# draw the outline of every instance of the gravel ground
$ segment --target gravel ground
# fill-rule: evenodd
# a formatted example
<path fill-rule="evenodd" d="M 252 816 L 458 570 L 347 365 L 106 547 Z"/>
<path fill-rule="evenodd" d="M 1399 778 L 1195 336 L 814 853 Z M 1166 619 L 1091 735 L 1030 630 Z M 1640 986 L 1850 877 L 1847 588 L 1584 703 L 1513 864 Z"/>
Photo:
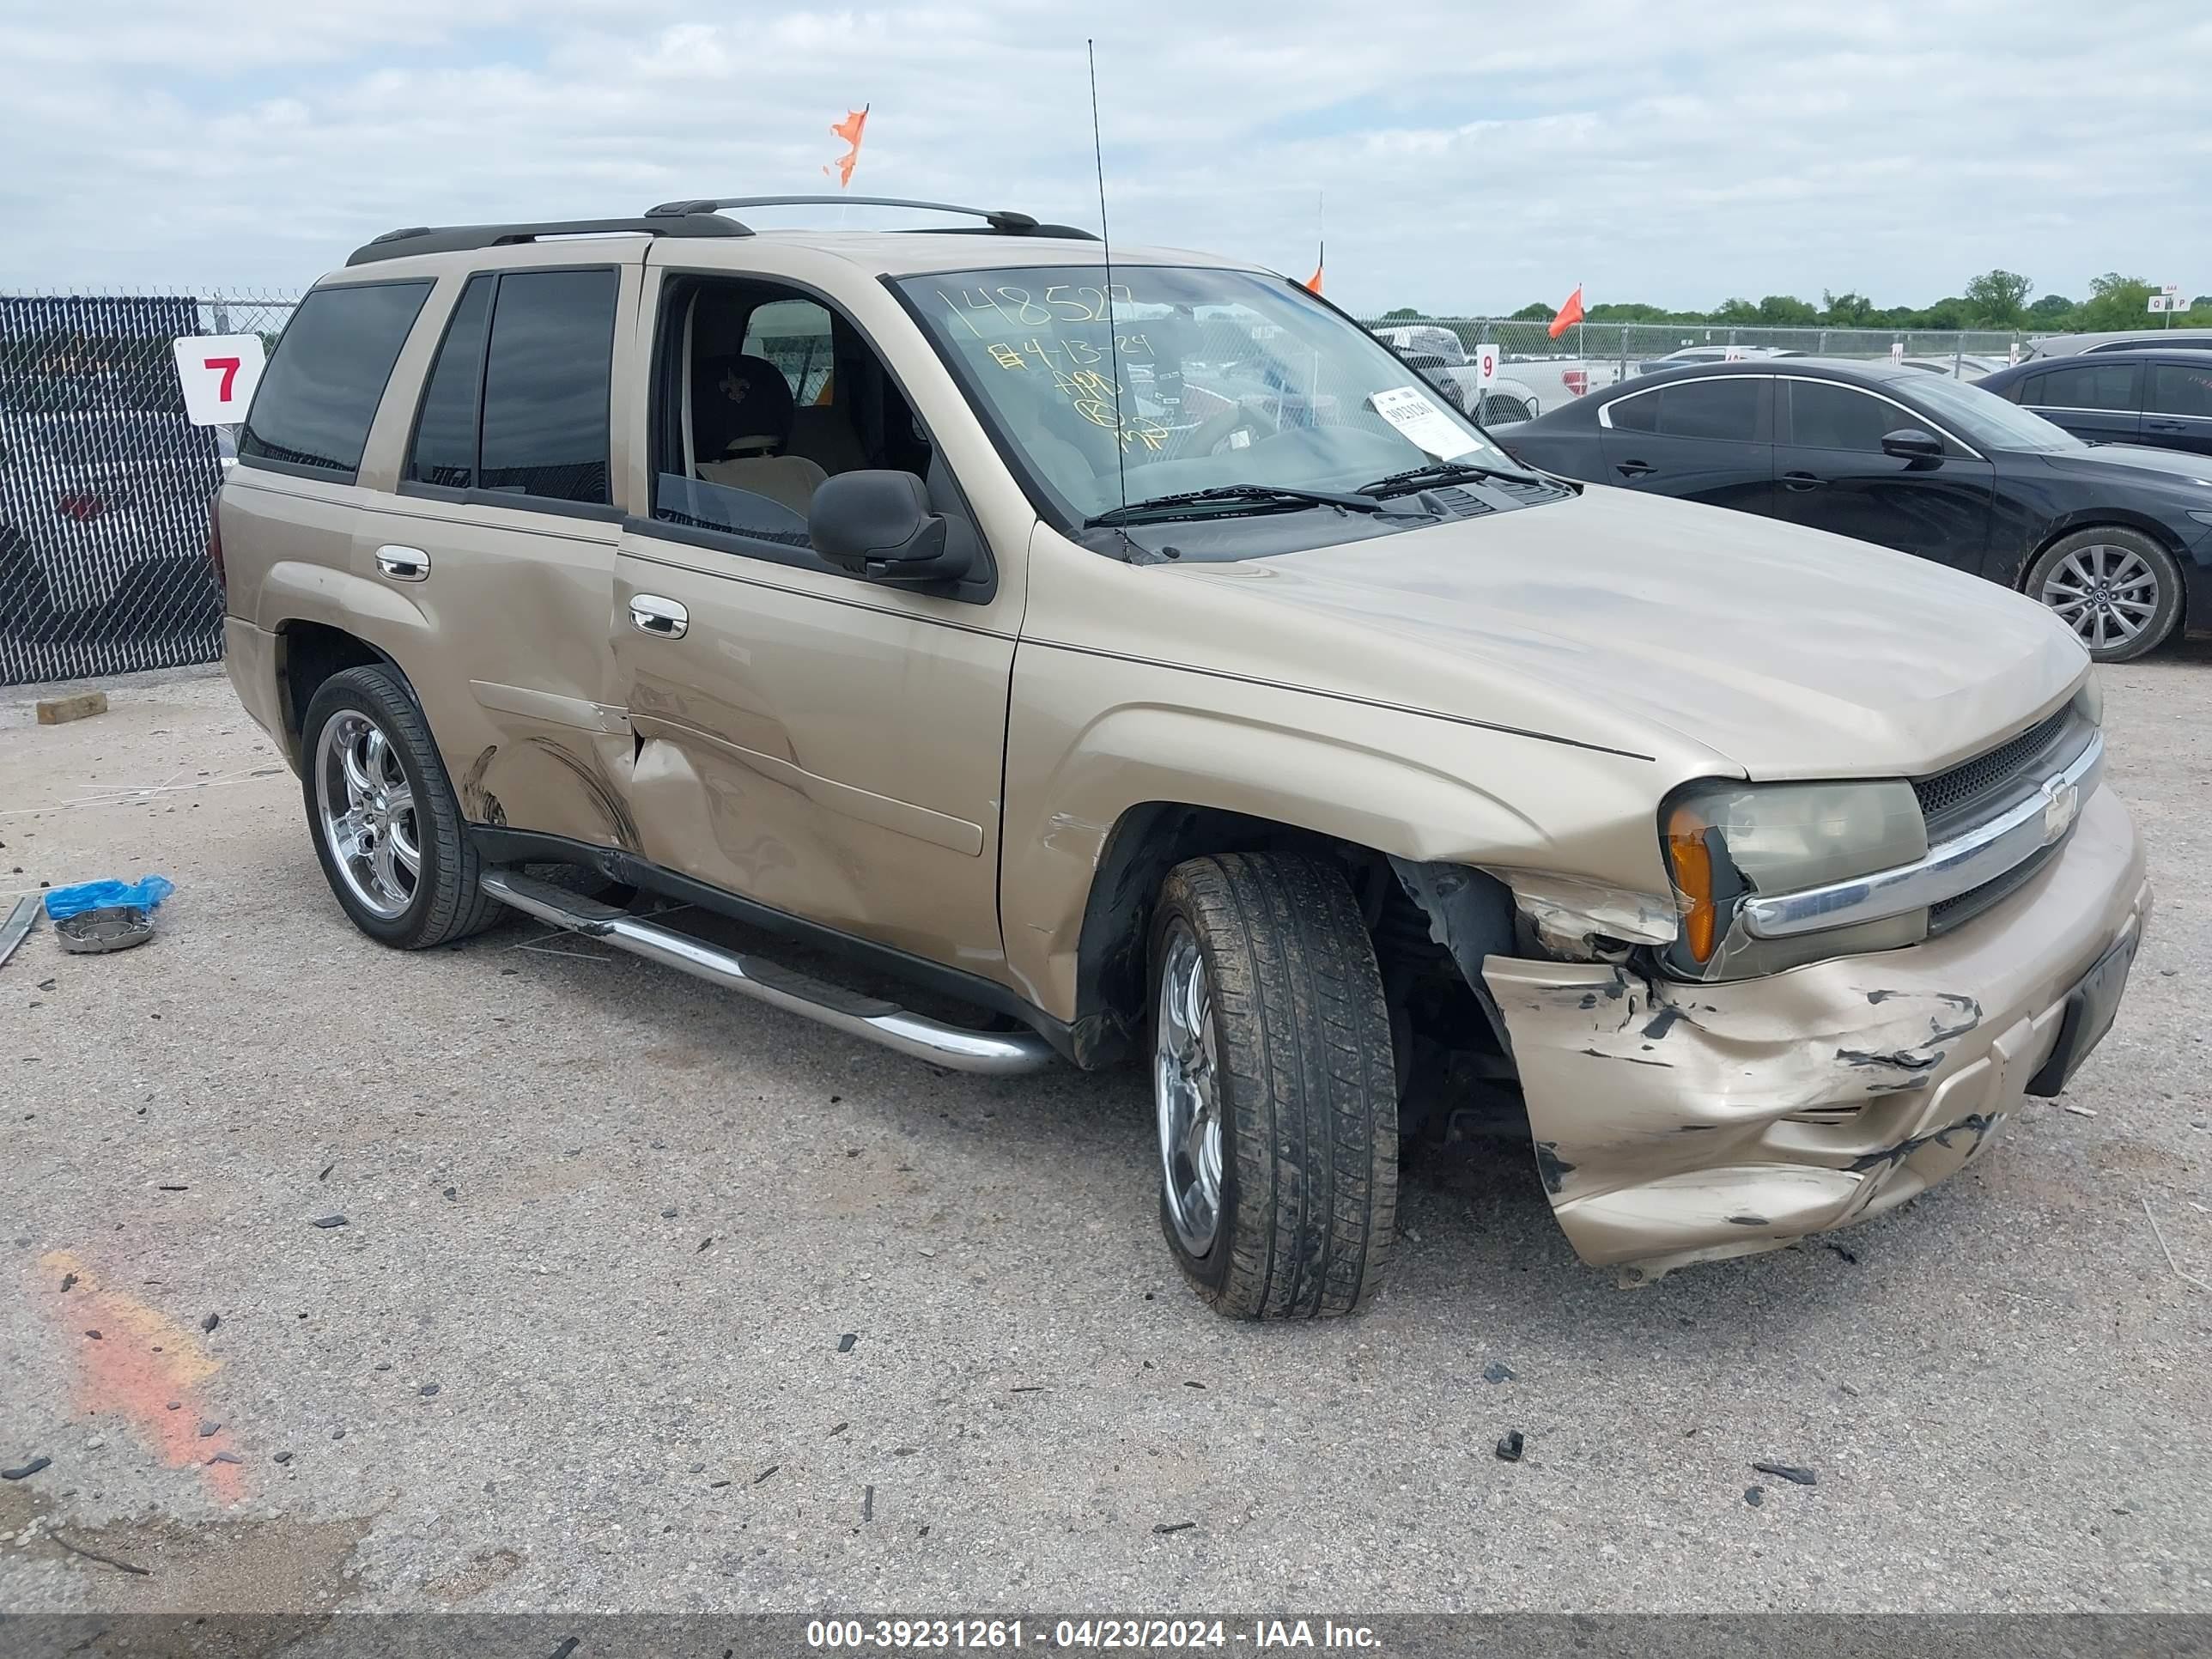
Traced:
<path fill-rule="evenodd" d="M 108 715 L 53 729 L 31 725 L 27 692 L 0 692 L 0 890 L 159 870 L 179 884 L 152 946 L 112 958 L 65 958 L 43 925 L 0 975 L 0 1100 L 8 1115 L 0 1212 L 0 1464 L 52 1463 L 0 1487 L 0 1605 L 17 1608 L 1025 1608 L 2212 1609 L 2212 1163 L 2201 991 L 2212 956 L 2212 649 L 2202 642 L 2106 675 L 2114 780 L 2144 826 L 2161 902 L 2118 1025 L 2064 1103 L 2032 1102 L 1990 1158 L 1904 1211 L 1835 1237 L 1622 1291 L 1571 1256 L 1522 1152 L 1414 1169 L 1393 1281 L 1366 1316 L 1315 1327 L 1255 1328 L 1216 1319 L 1180 1283 L 1157 1231 L 1147 1095 L 1135 1074 L 988 1081 L 941 1075 L 682 977 L 514 922 L 448 951 L 388 953 L 343 922 L 309 850 L 297 785 L 218 678 L 177 674 L 113 687 Z M 1813 1468 L 1813 1486 L 1753 1473 L 1758 1460 Z M 1510 1429 L 1527 1437 L 1520 1463 L 1492 1455 Z"/>

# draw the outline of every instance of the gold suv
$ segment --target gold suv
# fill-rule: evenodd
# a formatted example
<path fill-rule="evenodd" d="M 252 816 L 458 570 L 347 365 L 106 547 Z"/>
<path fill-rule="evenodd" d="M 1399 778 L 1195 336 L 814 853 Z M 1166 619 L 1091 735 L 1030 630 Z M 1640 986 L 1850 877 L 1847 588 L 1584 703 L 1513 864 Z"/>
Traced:
<path fill-rule="evenodd" d="M 1928 562 L 1762 520 L 1567 481 L 1523 468 L 1383 344 L 1293 281 L 1224 258 L 1121 248 L 1016 213 L 929 207 L 953 229 L 754 232 L 732 214 L 782 200 L 675 202 L 630 220 L 410 229 L 377 239 L 307 295 L 267 370 L 217 502 L 211 550 L 227 570 L 228 669 L 245 707 L 292 757 L 316 851 L 340 907 L 372 939 L 415 950 L 471 934 L 510 906 L 940 1066 L 991 1073 L 1140 1061 L 1157 1099 L 1163 1233 L 1185 1273 L 1224 1313 L 1275 1318 L 1350 1311 L 1376 1288 L 1391 1242 L 1401 1141 L 1525 1112 L 1537 1173 L 1575 1249 L 1633 1280 L 1844 1224 L 1893 1206 L 1978 1156 L 2026 1094 L 2055 1094 L 2111 1024 L 2148 902 L 2138 839 L 2101 773 L 2099 698 L 2081 645 L 2035 602 Z M 552 864 L 830 948 L 976 1012 L 951 1024 L 735 952 L 542 873 Z"/>

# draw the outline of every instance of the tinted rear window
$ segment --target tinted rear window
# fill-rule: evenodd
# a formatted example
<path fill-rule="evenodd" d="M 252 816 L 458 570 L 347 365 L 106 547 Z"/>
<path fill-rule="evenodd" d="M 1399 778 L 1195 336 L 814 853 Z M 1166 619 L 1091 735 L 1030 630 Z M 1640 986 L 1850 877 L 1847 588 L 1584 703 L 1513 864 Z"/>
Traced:
<path fill-rule="evenodd" d="M 1670 386 L 1662 392 L 1658 428 L 1660 434 L 1725 441 L 1753 441 L 1757 435 L 1761 379 L 1756 376 L 1741 375 Z"/>
<path fill-rule="evenodd" d="M 335 287 L 315 289 L 301 303 L 268 367 L 238 442 L 239 455 L 339 482 L 351 482 L 357 471 L 370 427 L 395 362 L 432 285 L 427 281 Z"/>
<path fill-rule="evenodd" d="M 471 278 L 455 307 L 424 392 L 405 477 L 409 481 L 465 489 L 473 487 L 477 460 L 477 407 L 494 276 L 480 275 Z"/>
<path fill-rule="evenodd" d="M 609 409 L 611 351 L 618 278 L 612 268 L 577 270 L 504 272 L 495 303 L 483 383 L 479 488 L 570 501 L 605 504 L 609 496 Z"/>
<path fill-rule="evenodd" d="M 2134 363 L 2089 362 L 2053 369 L 2039 378 L 2028 401 L 2044 407 L 2131 412 L 2138 407 L 2138 369 Z"/>

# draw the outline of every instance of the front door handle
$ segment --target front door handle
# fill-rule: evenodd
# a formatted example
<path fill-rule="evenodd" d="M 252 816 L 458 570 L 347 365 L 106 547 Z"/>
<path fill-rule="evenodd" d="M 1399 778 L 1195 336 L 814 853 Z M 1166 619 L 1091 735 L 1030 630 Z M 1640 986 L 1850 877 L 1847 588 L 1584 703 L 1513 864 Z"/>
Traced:
<path fill-rule="evenodd" d="M 1637 460 L 1632 459 L 1618 465 L 1615 470 L 1626 477 L 1637 478 L 1650 474 L 1656 470 L 1653 465 Z"/>
<path fill-rule="evenodd" d="M 634 626 L 640 630 L 659 637 L 673 639 L 683 637 L 688 629 L 688 611 L 685 606 L 676 601 L 652 594 L 636 593 L 629 601 L 629 614 Z"/>
<path fill-rule="evenodd" d="M 395 544 L 386 544 L 376 549 L 375 559 L 380 570 L 388 579 L 398 581 L 419 582 L 426 579 L 430 571 L 430 561 L 427 553 L 421 549 Z"/>
<path fill-rule="evenodd" d="M 2157 431 L 2178 433 L 2190 430 L 2186 422 L 2179 419 L 2153 417 L 2145 417 L 2143 424 L 2146 428 Z"/>
<path fill-rule="evenodd" d="M 1823 486 L 1826 480 L 1806 471 L 1790 471 L 1782 475 L 1782 482 L 1788 489 L 1802 493 Z"/>

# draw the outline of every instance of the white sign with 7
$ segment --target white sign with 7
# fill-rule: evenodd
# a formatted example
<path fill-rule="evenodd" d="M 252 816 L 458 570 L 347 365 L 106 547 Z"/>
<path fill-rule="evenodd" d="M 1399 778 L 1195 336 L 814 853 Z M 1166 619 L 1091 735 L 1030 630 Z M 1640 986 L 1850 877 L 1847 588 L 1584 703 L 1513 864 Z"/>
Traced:
<path fill-rule="evenodd" d="M 196 425 L 231 424 L 243 421 L 263 371 L 266 356 L 260 336 L 248 335 L 185 337 L 172 342 L 189 422 Z"/>

